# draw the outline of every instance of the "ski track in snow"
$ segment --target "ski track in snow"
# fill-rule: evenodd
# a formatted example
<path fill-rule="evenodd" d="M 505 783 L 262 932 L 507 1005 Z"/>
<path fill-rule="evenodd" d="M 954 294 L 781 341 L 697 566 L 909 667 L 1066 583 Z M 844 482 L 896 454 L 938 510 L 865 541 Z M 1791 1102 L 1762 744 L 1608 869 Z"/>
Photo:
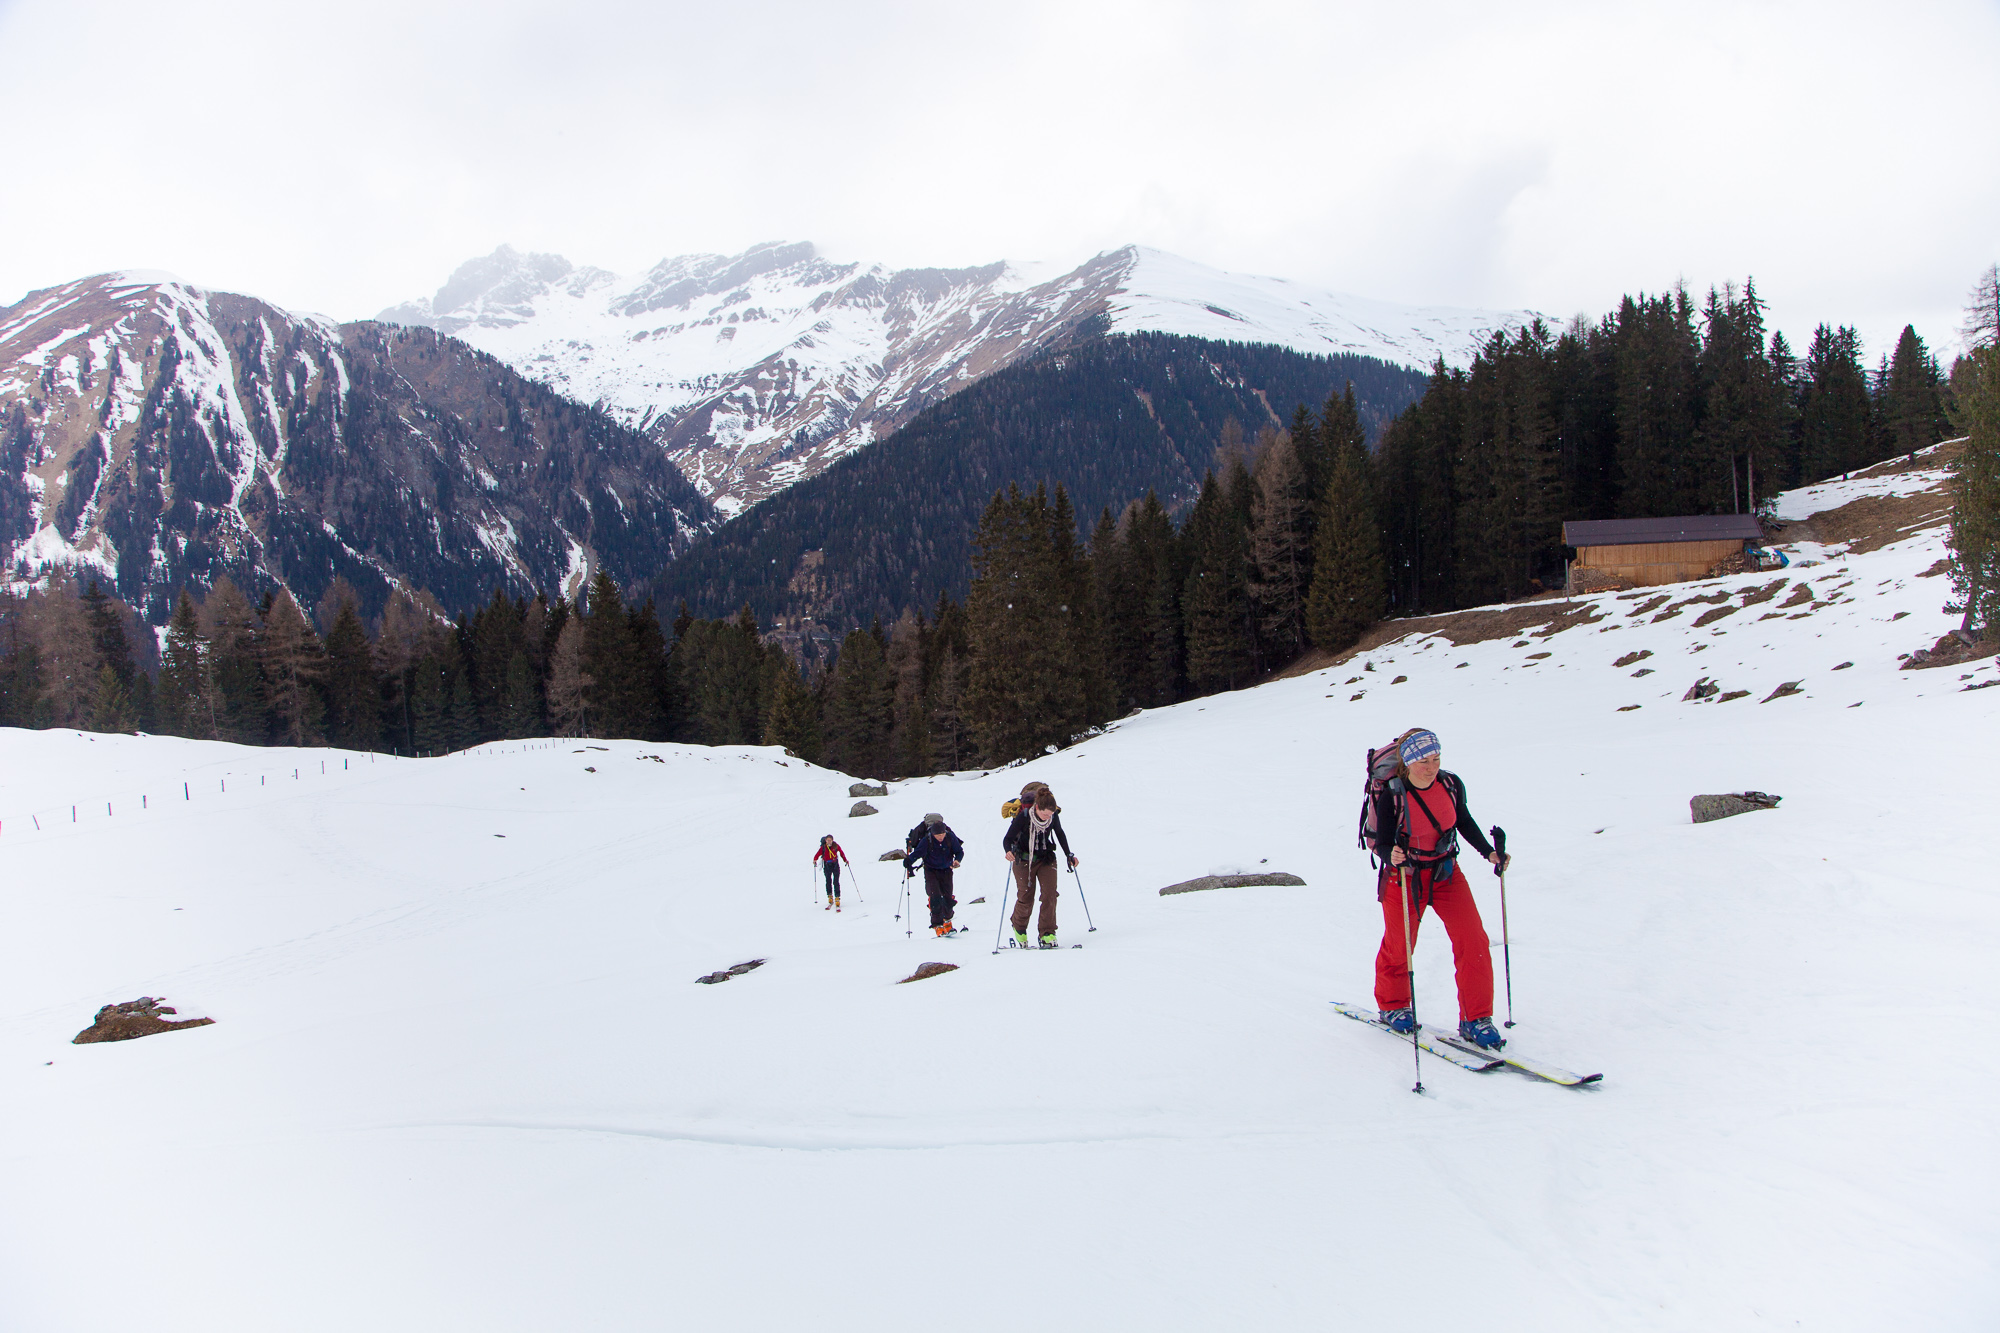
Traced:
<path fill-rule="evenodd" d="M 828 1328 L 877 1330 L 919 1320 L 957 1328 L 1984 1329 L 2000 1309 L 1991 1113 L 2000 1067 L 1978 1035 L 2000 1015 L 2000 887 L 1980 844 L 2000 783 L 1981 758 L 2000 750 L 1996 664 L 1901 672 L 1895 658 L 1949 628 L 1936 529 L 1862 556 L 1815 547 L 1818 565 L 1655 590 L 1729 599 L 1634 614 L 1651 596 L 1584 598 L 1598 618 L 1558 633 L 1465 645 L 1411 636 L 1337 669 L 1142 714 L 1031 766 L 895 783 L 877 818 L 848 819 L 847 777 L 765 750 L 575 741 L 512 742 L 423 761 L 68 732 L 0 731 L 0 1304 L 8 1330 Z M 1436 728 L 1482 822 L 1508 828 L 1516 1042 L 1525 1054 L 1606 1075 L 1585 1090 L 1426 1062 L 1414 1097 L 1410 1048 L 1336 1015 L 1328 999 L 1367 1004 L 1381 917 L 1351 831 L 1362 750 L 1414 723 Z M 992 954 L 1005 883 L 997 805 L 1033 775 L 1064 801 L 1096 933 L 1064 880 L 1061 951 Z M 874 860 L 929 808 L 967 838 L 958 939 L 904 935 L 895 865 Z M 97 1006 L 148 993 L 216 1024 L 136 1042 L 70 1046 Z M 1451 1021 L 1449 948 L 1433 919 L 1419 938 L 1416 993 L 1427 1021 Z M 811 849 L 830 830 L 856 861 L 843 914 L 821 911 Z M 1693 827 L 1687 797 L 1751 787 L 1782 794 L 1780 809 Z M 1308 886 L 1156 895 L 1196 874 L 1294 870 Z M 1468 865 L 1497 954 L 1501 914 L 1493 875 Z M 1700 674 L 1745 698 L 1682 704 Z M 1816 489 L 1826 505 L 1881 491 L 1860 479 Z M 766 966 L 712 987 L 693 978 L 756 957 Z M 931 959 L 961 970 L 906 987 L 892 984 Z"/>

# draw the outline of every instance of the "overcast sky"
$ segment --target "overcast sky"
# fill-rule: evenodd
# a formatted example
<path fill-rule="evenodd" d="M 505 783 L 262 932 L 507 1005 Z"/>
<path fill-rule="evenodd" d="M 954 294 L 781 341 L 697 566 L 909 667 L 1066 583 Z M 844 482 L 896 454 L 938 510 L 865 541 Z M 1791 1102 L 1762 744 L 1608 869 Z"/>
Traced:
<path fill-rule="evenodd" d="M 764 239 L 810 240 L 834 258 L 960 266 L 1001 258 L 1073 261 L 1130 241 L 1205 262 L 1392 301 L 1598 314 L 1625 292 L 1753 278 L 1797 345 L 1820 320 L 1860 326 L 1871 363 L 1908 321 L 1940 352 L 1951 348 L 1967 289 L 2000 252 L 2000 6 L 1957 1 L 1637 4 L 1060 3 L 514 3 L 0 0 L 0 119 L 8 151 L 0 192 L 0 304 L 86 273 L 137 266 L 347 319 L 435 290 L 455 266 L 504 242 L 628 273 L 687 251 L 735 252 Z"/>

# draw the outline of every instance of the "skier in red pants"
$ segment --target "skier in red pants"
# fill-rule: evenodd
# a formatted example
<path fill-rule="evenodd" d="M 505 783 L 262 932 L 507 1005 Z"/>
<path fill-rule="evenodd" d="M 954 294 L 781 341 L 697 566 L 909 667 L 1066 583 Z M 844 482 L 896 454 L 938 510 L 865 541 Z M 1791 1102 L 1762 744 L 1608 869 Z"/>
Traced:
<path fill-rule="evenodd" d="M 1457 864 L 1460 834 L 1489 862 L 1500 865 L 1500 859 L 1468 810 L 1463 779 L 1441 769 L 1441 745 L 1435 733 L 1418 728 L 1400 739 L 1398 776 L 1376 800 L 1374 852 L 1385 861 L 1378 882 L 1378 898 L 1383 908 L 1385 934 L 1377 955 L 1375 993 L 1382 1021 L 1394 1030 L 1407 1033 L 1418 1023 L 1412 1005 L 1405 920 L 1412 936 L 1418 931 L 1425 907 L 1435 909 L 1452 943 L 1459 1001 L 1459 1035 L 1484 1048 L 1497 1049 L 1505 1043 L 1492 1022 L 1494 985 L 1489 942 L 1469 884 Z"/>

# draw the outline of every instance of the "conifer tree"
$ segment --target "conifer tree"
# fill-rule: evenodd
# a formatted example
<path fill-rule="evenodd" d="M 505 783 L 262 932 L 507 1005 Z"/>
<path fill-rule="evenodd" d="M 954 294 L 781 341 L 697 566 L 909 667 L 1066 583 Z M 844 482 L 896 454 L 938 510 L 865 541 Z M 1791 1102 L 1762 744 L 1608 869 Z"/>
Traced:
<path fill-rule="evenodd" d="M 561 624 L 552 647 L 546 696 L 550 729 L 555 736 L 578 737 L 591 734 L 587 725 L 588 702 L 595 684 L 585 664 L 584 629 L 582 618 L 568 613 L 565 605 L 559 604 Z"/>
<path fill-rule="evenodd" d="M 1911 456 L 1944 438 L 1944 418 L 1941 371 L 1912 326 L 1906 325 L 1898 340 L 1883 386 L 1881 415 L 1887 453 Z"/>
<path fill-rule="evenodd" d="M 1288 660 L 1304 648 L 1304 605 L 1310 577 L 1309 517 L 1314 507 L 1291 435 L 1278 435 L 1261 456 L 1256 474 L 1250 540 L 1253 576 L 1250 593 L 1257 612 L 1262 640 L 1278 660 Z"/>
<path fill-rule="evenodd" d="M 1962 613 L 1961 631 L 1968 635 L 1993 632 L 2000 623 L 2000 343 L 1990 340 L 1976 346 L 1955 365 L 1952 386 L 1952 422 L 1967 438 L 1954 467 L 1953 505 L 1947 539 L 1953 600 L 1946 610 Z M 1978 317 L 1980 292 L 1974 291 L 1974 314 Z"/>
<path fill-rule="evenodd" d="M 256 646 L 273 740 L 293 747 L 319 743 L 325 707 L 318 687 L 325 666 L 319 641 L 289 592 L 281 588 L 272 596 Z"/>
<path fill-rule="evenodd" d="M 1352 645 L 1382 615 L 1386 582 L 1380 528 L 1376 521 L 1365 456 L 1352 448 L 1341 457 L 1330 480 L 1323 519 L 1319 531 L 1314 580 L 1309 594 L 1306 612 L 1307 628 L 1314 644 L 1324 651 L 1338 652 Z"/>
<path fill-rule="evenodd" d="M 166 634 L 156 692 L 157 724 L 161 733 L 209 740 L 217 735 L 216 701 L 208 676 L 208 669 L 198 617 L 192 599 L 184 589 L 179 595 Z"/>
<path fill-rule="evenodd" d="M 207 640 L 211 682 L 216 696 L 216 739 L 252 744 L 263 744 L 267 737 L 267 712 L 258 654 L 259 617 L 241 590 L 226 575 L 217 579 L 200 610 Z"/>
<path fill-rule="evenodd" d="M 893 777 L 889 740 L 893 717 L 893 690 L 878 622 L 872 630 L 853 630 L 843 638 L 833 672 L 822 727 L 827 764 L 858 777 L 883 778 Z"/>
<path fill-rule="evenodd" d="M 889 633 L 885 664 L 893 694 L 892 721 L 889 748 L 896 777 L 932 772 L 930 732 L 931 712 L 924 669 L 929 627 L 922 616 L 907 610 Z"/>
<path fill-rule="evenodd" d="M 810 690 L 796 668 L 787 659 L 775 676 L 761 743 L 783 747 L 788 753 L 810 762 L 819 762 L 823 749 L 819 725 L 818 706 Z"/>
<path fill-rule="evenodd" d="M 87 729 L 105 733 L 131 731 L 136 723 L 130 693 L 108 661 L 98 667 L 96 690 L 86 722 Z"/>
<path fill-rule="evenodd" d="M 341 597 L 333 614 L 325 645 L 326 734 L 331 745 L 354 750 L 373 750 L 380 742 L 380 711 L 381 694 L 366 632 L 361 622 L 356 601 L 351 597 Z"/>
<path fill-rule="evenodd" d="M 1801 410 L 1801 480 L 1814 483 L 1873 463 L 1871 407 L 1866 374 L 1861 365 L 1859 335 L 1850 327 L 1835 329 L 1823 324 L 1817 328 L 1802 368 L 1806 383 Z"/>
<path fill-rule="evenodd" d="M 1188 682 L 1198 694 L 1230 689 L 1243 682 L 1252 671 L 1252 649 L 1246 634 L 1247 595 L 1245 533 L 1230 489 L 1219 484 L 1210 472 L 1181 534 L 1190 561 L 1182 598 Z"/>

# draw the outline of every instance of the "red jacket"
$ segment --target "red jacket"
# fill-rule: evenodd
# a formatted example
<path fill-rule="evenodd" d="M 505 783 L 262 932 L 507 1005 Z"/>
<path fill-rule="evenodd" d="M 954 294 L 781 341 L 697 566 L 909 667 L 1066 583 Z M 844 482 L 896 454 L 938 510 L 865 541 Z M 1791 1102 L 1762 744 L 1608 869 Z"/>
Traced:
<path fill-rule="evenodd" d="M 830 848 L 823 845 L 817 849 L 813 858 L 814 863 L 824 860 L 830 861 L 837 857 L 851 866 L 851 862 L 836 841 Z"/>

